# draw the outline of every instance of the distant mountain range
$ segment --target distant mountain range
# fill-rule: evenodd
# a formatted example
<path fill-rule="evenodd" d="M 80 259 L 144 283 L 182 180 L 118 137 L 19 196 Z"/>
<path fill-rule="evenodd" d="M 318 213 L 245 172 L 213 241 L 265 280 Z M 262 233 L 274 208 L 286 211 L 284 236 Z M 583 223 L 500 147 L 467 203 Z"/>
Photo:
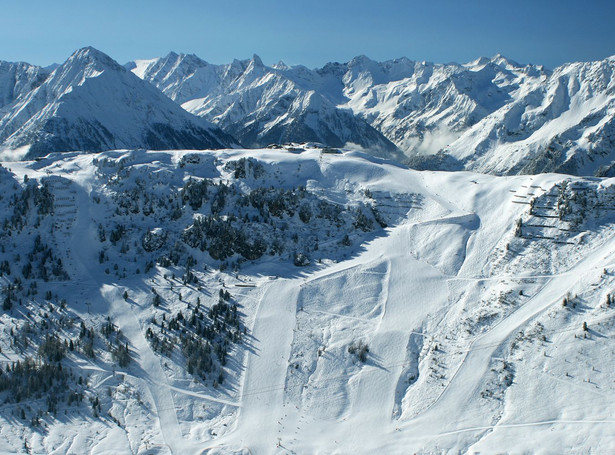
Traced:
<path fill-rule="evenodd" d="M 39 156 L 54 151 L 97 151 L 116 148 L 183 149 L 225 148 L 240 144 L 246 147 L 262 147 L 275 143 L 316 142 L 335 147 L 353 145 L 369 153 L 401 161 L 419 169 L 468 170 L 497 174 L 556 172 L 583 175 L 615 175 L 615 57 L 596 62 L 566 64 L 551 71 L 536 65 L 520 65 L 500 55 L 463 64 L 435 64 L 402 58 L 379 63 L 361 55 L 346 63 L 331 63 L 317 69 L 279 64 L 266 67 L 258 56 L 224 65 L 210 64 L 193 55 L 171 53 L 165 57 L 131 62 L 121 66 L 94 48 L 81 49 L 52 71 L 23 63 L 0 63 L 0 140 L 4 156 Z"/>

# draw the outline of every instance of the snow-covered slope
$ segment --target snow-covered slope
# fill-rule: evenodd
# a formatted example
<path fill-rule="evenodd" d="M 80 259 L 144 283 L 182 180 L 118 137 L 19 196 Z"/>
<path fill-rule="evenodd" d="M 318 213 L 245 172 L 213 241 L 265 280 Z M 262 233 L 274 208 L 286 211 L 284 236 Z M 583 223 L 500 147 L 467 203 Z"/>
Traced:
<path fill-rule="evenodd" d="M 348 70 L 344 77 L 346 95 L 349 99 L 348 104 L 355 112 L 368 120 L 412 155 L 432 154 L 449 143 L 474 124 L 512 100 L 519 89 L 530 81 L 540 80 L 546 74 L 543 69 L 530 66 L 524 67 L 499 56 L 489 59 L 482 58 L 465 65 L 450 64 L 444 65 L 425 62 L 412 62 L 406 59 L 377 63 L 365 58 L 355 59 L 348 64 Z"/>
<path fill-rule="evenodd" d="M 4 108 L 0 122 L 0 138 L 3 150 L 18 151 L 28 157 L 41 156 L 51 152 L 82 151 L 98 151 L 119 148 L 148 148 L 152 149 L 185 148 L 203 149 L 229 147 L 233 142 L 232 138 L 204 120 L 190 115 L 149 84 L 145 83 L 104 54 L 92 48 L 84 48 L 77 51 L 63 64 L 56 68 L 42 84 Z"/>
<path fill-rule="evenodd" d="M 612 405 L 615 393 L 611 372 L 615 365 L 614 253 L 615 180 L 574 178 L 563 175 L 500 177 L 463 172 L 414 171 L 346 148 L 341 154 L 295 146 L 289 149 L 168 152 L 127 151 L 57 155 L 33 162 L 6 163 L 0 170 L 3 221 L 0 254 L 3 308 L 0 318 L 0 451 L 43 453 L 514 453 L 610 453 L 614 451 Z M 23 370 L 35 379 L 23 387 Z"/>
<path fill-rule="evenodd" d="M 528 84 L 507 104 L 482 120 L 447 147 L 446 152 L 461 162 L 464 167 L 482 172 L 499 173 L 534 173 L 554 171 L 580 175 L 613 175 L 615 163 L 614 147 L 615 141 L 614 119 L 615 111 L 615 58 L 596 62 L 567 64 L 557 68 L 546 80 Z"/>
<path fill-rule="evenodd" d="M 319 69 L 310 70 L 302 66 L 290 67 L 283 64 L 267 67 L 257 58 L 219 66 L 208 64 L 194 56 L 171 54 L 164 58 L 132 63 L 130 67 L 140 77 L 151 82 L 191 112 L 206 118 L 235 134 L 248 145 L 265 145 L 270 142 L 317 140 L 327 143 L 352 142 L 386 151 L 386 144 L 374 134 L 379 133 L 403 150 L 412 166 L 421 168 L 466 169 L 497 174 L 537 173 L 555 171 L 581 175 L 611 175 L 615 157 L 613 153 L 613 58 L 598 62 L 566 64 L 551 72 L 540 66 L 518 64 L 499 55 L 489 59 L 481 58 L 463 65 L 414 62 L 405 58 L 377 63 L 362 55 L 345 64 L 331 63 Z M 375 131 L 365 127 L 358 120 L 368 123 Z M 307 106 L 312 115 L 304 115 Z"/>
<path fill-rule="evenodd" d="M 16 63 L 0 61 L 0 108 L 1 108 L 11 103 L 16 99 L 32 90 L 41 84 L 48 76 L 49 72 L 40 67 L 21 62 Z"/>

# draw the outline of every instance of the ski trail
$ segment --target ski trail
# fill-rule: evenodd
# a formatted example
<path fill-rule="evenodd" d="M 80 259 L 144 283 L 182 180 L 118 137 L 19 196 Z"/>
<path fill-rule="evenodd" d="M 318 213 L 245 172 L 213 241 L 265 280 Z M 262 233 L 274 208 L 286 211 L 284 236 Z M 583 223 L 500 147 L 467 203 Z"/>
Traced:
<path fill-rule="evenodd" d="M 484 422 L 491 417 L 476 407 L 476 403 L 480 402 L 480 390 L 484 377 L 488 373 L 492 359 L 502 347 L 519 328 L 525 325 L 536 316 L 559 301 L 573 283 L 569 281 L 550 279 L 536 294 L 521 307 L 483 334 L 474 339 L 465 357 L 452 377 L 448 385 L 430 407 L 420 415 L 409 421 L 407 425 L 415 425 L 419 427 L 425 424 L 434 424 L 438 422 L 449 422 L 453 424 L 464 421 L 464 425 L 480 428 L 487 428 L 491 426 Z M 570 269 L 570 274 L 591 270 L 600 264 L 605 251 L 611 252 L 615 250 L 615 237 L 605 244 L 601 246 L 583 259 Z M 452 423 L 449 417 L 451 412 L 458 413 L 458 420 Z M 482 349 L 472 349 L 479 345 Z"/>
<path fill-rule="evenodd" d="M 90 206 L 90 202 L 88 193 L 73 182 L 71 191 L 74 195 L 73 202 L 76 213 L 69 246 L 66 253 L 74 252 L 68 256 L 74 258 L 72 264 L 74 268 L 80 276 L 78 278 L 93 284 L 97 281 L 92 275 L 90 267 L 95 255 L 93 248 L 95 235 L 89 210 Z"/>
<path fill-rule="evenodd" d="M 190 391 L 190 390 L 172 386 L 167 383 L 155 383 L 163 387 L 167 387 L 175 392 L 201 399 L 207 401 L 223 404 L 230 406 L 237 407 L 241 407 L 238 403 L 228 400 L 218 398 L 207 395 L 202 393 L 194 392 Z"/>
<path fill-rule="evenodd" d="M 285 389 L 280 384 L 286 376 L 296 317 L 296 307 L 300 281 L 296 280 L 279 280 L 268 286 L 261 299 L 252 333 L 255 348 L 247 358 L 246 372 L 241 393 L 241 405 L 237 429 L 234 433 L 244 447 L 250 447 L 250 452 L 255 454 L 272 452 L 276 448 L 277 438 L 277 423 L 282 416 Z"/>
<path fill-rule="evenodd" d="M 396 393 L 400 377 L 407 362 L 407 347 L 409 338 L 421 324 L 427 314 L 438 309 L 421 304 L 438 296 L 443 305 L 447 302 L 448 288 L 440 272 L 428 265 L 408 256 L 406 247 L 411 232 L 409 224 L 394 230 L 385 248 L 390 249 L 385 256 L 390 258 L 386 275 L 383 279 L 383 295 L 385 306 L 382 318 L 370 343 L 370 352 L 364 370 L 360 375 L 352 420 L 357 422 L 348 427 L 352 429 L 348 437 L 356 441 L 355 446 L 359 452 L 370 447 L 377 450 L 373 445 L 389 429 L 389 425 L 395 417 Z"/>
<path fill-rule="evenodd" d="M 87 193 L 73 181 L 67 178 L 53 176 L 46 179 L 54 196 L 54 208 L 56 219 L 53 240 L 58 250 L 64 253 L 62 258 L 65 268 L 73 281 L 82 281 L 93 282 L 89 269 L 86 265 L 88 261 L 83 260 L 91 249 L 89 239 L 90 220 L 89 215 L 89 202 Z M 76 254 L 70 254 L 74 250 Z"/>
<path fill-rule="evenodd" d="M 184 454 L 186 449 L 175 409 L 175 405 L 166 376 L 158 358 L 152 350 L 144 336 L 137 318 L 129 307 L 129 303 L 125 302 L 119 288 L 109 285 L 102 285 L 101 294 L 110 304 L 110 314 L 115 322 L 129 341 L 129 345 L 137 354 L 132 356 L 134 361 L 144 373 L 135 375 L 142 378 L 150 391 L 158 419 L 163 439 L 173 454 Z"/>
<path fill-rule="evenodd" d="M 479 427 L 462 428 L 433 435 L 434 437 L 443 436 L 454 435 L 467 432 L 481 432 L 498 428 L 509 428 L 532 427 L 559 424 L 577 424 L 581 425 L 614 424 L 615 420 L 601 420 L 597 419 L 593 420 L 547 420 L 543 421 L 519 423 L 505 424 L 490 425 Z"/>
<path fill-rule="evenodd" d="M 112 317 L 129 341 L 130 348 L 134 350 L 133 360 L 144 373 L 134 375 L 144 381 L 151 394 L 159 422 L 161 434 L 171 453 L 178 454 L 185 453 L 187 447 L 182 435 L 177 417 L 173 400 L 166 376 L 156 356 L 149 345 L 142 332 L 140 324 L 129 303 L 125 302 L 119 289 L 114 285 L 105 283 L 107 277 L 101 276 L 95 277 L 88 266 L 95 257 L 95 253 L 92 246 L 95 233 L 89 213 L 89 197 L 87 192 L 72 181 L 64 190 L 70 189 L 72 197 L 69 203 L 74 206 L 75 216 L 72 225 L 69 245 L 73 252 L 74 261 L 71 265 L 73 270 L 78 275 L 72 279 L 91 285 L 100 289 L 100 294 L 108 304 L 102 306 L 98 309 L 102 311 L 108 307 L 108 315 Z"/>
<path fill-rule="evenodd" d="M 556 278 L 568 276 L 578 273 L 574 267 L 568 270 L 559 273 L 549 274 L 532 274 L 504 275 L 482 276 L 448 276 L 447 281 L 467 281 L 486 282 L 491 281 L 514 280 L 526 280 L 543 279 Z M 601 270 L 615 266 L 615 262 L 608 262 L 604 263 L 599 263 L 599 264 L 589 268 L 586 270 Z"/>

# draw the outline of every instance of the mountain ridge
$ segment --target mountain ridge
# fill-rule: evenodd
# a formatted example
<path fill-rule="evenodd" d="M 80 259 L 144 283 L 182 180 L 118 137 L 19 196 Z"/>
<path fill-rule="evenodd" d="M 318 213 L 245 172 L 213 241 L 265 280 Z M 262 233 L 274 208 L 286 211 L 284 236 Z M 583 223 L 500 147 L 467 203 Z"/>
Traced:
<path fill-rule="evenodd" d="M 413 61 L 405 57 L 378 62 L 362 54 L 345 63 L 330 62 L 317 69 L 282 64 L 267 67 L 258 56 L 221 65 L 211 64 L 196 56 L 171 52 L 164 57 L 121 64 L 91 47 L 76 51 L 66 62 L 51 71 L 23 63 L 1 63 L 0 69 L 0 137 L 4 157 L 43 155 L 52 151 L 97 151 L 118 148 L 218 148 L 241 144 L 250 147 L 264 147 L 272 144 L 314 142 L 338 148 L 353 144 L 374 155 L 394 159 L 419 169 L 446 170 L 468 170 L 503 175 L 524 173 L 559 172 L 577 175 L 611 176 L 615 173 L 615 127 L 614 56 L 599 61 L 564 64 L 551 71 L 539 65 L 522 65 L 500 54 L 462 64 L 447 64 Z M 133 74 L 149 85 L 139 85 L 127 75 Z M 153 86 L 166 95 L 165 99 L 148 87 Z M 65 72 L 79 67 L 72 76 Z"/>
<path fill-rule="evenodd" d="M 563 132 L 554 130 L 548 141 L 527 146 L 516 132 L 503 137 L 497 131 L 509 131 L 507 112 L 523 110 L 517 118 L 526 117 L 525 126 L 534 133 L 542 118 L 556 120 L 570 110 L 524 110 L 523 105 L 550 104 L 548 87 L 554 84 L 561 73 L 574 72 L 574 67 L 608 66 L 613 58 L 596 62 L 565 64 L 551 71 L 540 65 L 522 65 L 499 54 L 489 58 L 482 57 L 464 64 L 441 64 L 413 61 L 406 58 L 377 62 L 360 55 L 345 63 L 328 63 L 321 68 L 309 69 L 303 66 L 277 66 L 254 65 L 251 60 L 237 61 L 228 65 L 207 65 L 207 71 L 217 76 L 209 78 L 207 84 L 198 84 L 198 69 L 183 68 L 190 74 L 186 77 L 177 76 L 176 70 L 149 72 L 141 66 L 139 73 L 188 110 L 236 132 L 249 125 L 262 131 L 265 125 L 278 124 L 296 116 L 285 107 L 312 90 L 326 99 L 334 108 L 347 110 L 382 134 L 405 153 L 407 162 L 418 168 L 456 170 L 463 169 L 500 174 L 551 172 L 555 171 L 586 175 L 609 175 L 615 161 L 615 155 L 606 152 L 608 145 L 593 147 L 594 142 L 611 143 L 610 129 L 594 132 L 592 141 L 567 150 L 572 157 L 559 159 L 550 158 L 552 145 Z M 591 103 L 601 96 L 612 96 L 611 92 L 591 82 L 591 75 L 579 71 L 572 77 L 578 85 L 594 85 L 592 95 L 580 109 L 591 112 Z M 173 53 L 178 68 L 182 66 L 182 54 Z M 259 109 L 263 122 L 259 125 L 252 114 Z M 275 100 L 288 99 L 284 107 L 276 106 Z M 522 152 L 511 153 L 506 143 Z M 262 146 L 267 144 L 247 141 L 249 145 Z M 494 139 L 477 139 L 486 135 Z M 577 127 L 583 133 L 584 125 Z"/>
<path fill-rule="evenodd" d="M 232 138 L 206 121 L 192 116 L 160 93 L 150 84 L 145 83 L 105 54 L 91 47 L 87 47 L 77 51 L 65 62 L 54 70 L 39 86 L 17 98 L 11 105 L 5 107 L 0 118 L 0 140 L 4 149 L 25 149 L 22 153 L 27 157 L 39 156 L 58 151 L 98 151 L 119 148 L 141 147 L 154 149 L 169 148 L 220 148 L 232 146 L 235 142 Z"/>
<path fill-rule="evenodd" d="M 273 143 L 296 142 L 321 142 L 329 146 L 340 147 L 348 143 L 355 143 L 381 156 L 389 155 L 400 160 L 402 156 L 394 145 L 369 124 L 353 115 L 348 110 L 337 106 L 317 91 L 304 87 L 297 81 L 283 76 L 284 70 L 265 66 L 258 55 L 246 60 L 236 60 L 226 65 L 212 65 L 192 55 L 178 54 L 173 52 L 160 59 L 135 62 L 129 65 L 136 74 L 155 85 L 190 112 L 208 119 L 239 139 L 244 145 L 252 147 L 266 146 Z"/>

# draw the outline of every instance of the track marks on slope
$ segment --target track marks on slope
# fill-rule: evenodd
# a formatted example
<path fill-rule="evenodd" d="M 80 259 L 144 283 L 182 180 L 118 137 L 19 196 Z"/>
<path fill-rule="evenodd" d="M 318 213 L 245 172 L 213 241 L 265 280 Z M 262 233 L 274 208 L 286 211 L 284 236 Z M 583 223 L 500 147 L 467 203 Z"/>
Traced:
<path fill-rule="evenodd" d="M 286 376 L 296 315 L 299 280 L 280 280 L 268 284 L 260 300 L 252 333 L 254 341 L 254 351 L 249 353 L 246 363 L 246 371 L 243 381 L 241 393 L 241 405 L 236 433 L 241 440 L 242 445 L 250 447 L 253 453 L 264 452 L 276 443 L 276 422 L 281 418 L 279 414 L 283 408 L 284 396 L 284 388 L 280 388 L 278 381 Z"/>
<path fill-rule="evenodd" d="M 446 421 L 445 417 L 453 408 L 461 411 L 459 418 L 469 423 L 474 423 L 476 427 L 490 427 L 493 423 L 485 424 L 485 419 L 491 418 L 487 413 L 481 412 L 477 406 L 482 383 L 488 372 L 493 358 L 498 356 L 498 352 L 507 346 L 518 329 L 527 324 L 537 316 L 553 305 L 559 303 L 571 283 L 550 278 L 541 287 L 526 303 L 484 333 L 474 339 L 470 345 L 465 356 L 443 391 L 429 408 L 416 418 L 408 421 L 407 425 L 420 425 L 430 422 L 437 422 Z M 576 264 L 569 272 L 582 273 L 596 266 L 594 262 L 599 261 L 601 254 L 596 254 L 599 249 L 594 249 L 594 255 L 590 254 Z M 612 251 L 615 247 L 615 238 L 601 247 L 600 251 Z"/>
<path fill-rule="evenodd" d="M 410 226 L 409 242 L 408 247 L 416 258 L 431 265 L 439 270 L 445 275 L 454 276 L 458 274 L 467 256 L 468 244 L 472 235 L 482 225 L 479 218 L 474 212 L 464 214 L 454 214 L 444 217 L 415 223 Z M 433 245 L 439 245 L 439 248 L 433 248 Z"/>
<path fill-rule="evenodd" d="M 137 365 L 127 369 L 138 368 L 142 371 L 134 375 L 142 378 L 151 395 L 159 424 L 162 437 L 170 449 L 171 453 L 178 454 L 185 448 L 185 444 L 177 416 L 175 406 L 166 375 L 160 364 L 160 360 L 152 350 L 142 332 L 140 324 L 129 303 L 125 302 L 121 294 L 121 290 L 115 286 L 103 285 L 101 289 L 101 295 L 109 302 L 110 308 L 109 313 L 129 341 L 129 346 L 135 350 L 134 361 Z"/>
<path fill-rule="evenodd" d="M 370 344 L 370 335 L 384 315 L 387 288 L 388 265 L 380 260 L 364 265 L 356 265 L 343 271 L 337 271 L 310 281 L 303 285 L 299 297 L 299 309 L 294 335 L 292 355 L 287 379 L 289 400 L 304 411 L 326 418 L 339 418 L 347 413 L 353 386 L 347 379 L 360 371 L 360 362 L 346 351 L 350 343 L 361 341 Z"/>

